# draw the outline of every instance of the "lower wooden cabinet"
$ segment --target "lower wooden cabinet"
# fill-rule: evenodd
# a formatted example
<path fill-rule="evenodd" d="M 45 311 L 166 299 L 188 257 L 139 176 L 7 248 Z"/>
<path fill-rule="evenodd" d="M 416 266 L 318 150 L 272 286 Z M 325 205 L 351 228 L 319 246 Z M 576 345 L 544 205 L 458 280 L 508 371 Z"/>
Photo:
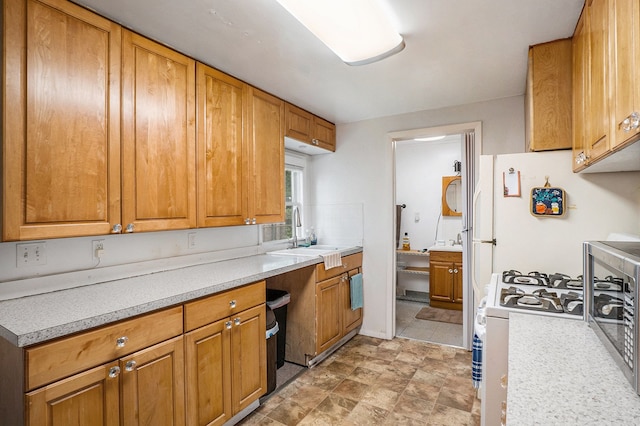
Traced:
<path fill-rule="evenodd" d="M 434 307 L 439 308 L 462 310 L 463 295 L 462 288 L 462 252 L 435 251 L 430 251 L 430 305 Z"/>
<path fill-rule="evenodd" d="M 224 423 L 256 401 L 266 392 L 266 299 L 265 282 L 261 281 L 181 305 L 23 349 L 0 338 L 0 423 L 35 426 L 136 425 L 216 425 Z"/>
<path fill-rule="evenodd" d="M 266 294 L 264 281 L 190 303 L 185 305 L 185 316 L 188 329 L 207 321 L 208 314 L 217 312 L 217 319 L 185 334 L 187 384 L 186 388 L 187 410 L 187 424 L 192 425 L 221 425 L 263 395 L 267 390 L 266 375 Z M 221 318 L 223 314 L 229 315 Z"/>
<path fill-rule="evenodd" d="M 120 360 L 100 366 L 59 381 L 27 394 L 27 425 L 65 426 L 100 425 L 119 425 L 122 418 L 122 425 L 185 425 L 184 398 L 183 342 L 182 335 L 170 340 L 140 351 Z"/>
<path fill-rule="evenodd" d="M 285 348 L 285 360 L 303 365 L 312 365 L 314 359 L 337 343 L 345 336 L 362 325 L 363 309 L 351 310 L 350 285 L 350 277 L 362 271 L 362 252 L 342 257 L 342 266 L 326 270 L 323 263 L 272 277 L 267 280 L 267 287 L 287 291 L 291 296 L 291 302 L 288 306 L 287 315 L 287 332 Z"/>

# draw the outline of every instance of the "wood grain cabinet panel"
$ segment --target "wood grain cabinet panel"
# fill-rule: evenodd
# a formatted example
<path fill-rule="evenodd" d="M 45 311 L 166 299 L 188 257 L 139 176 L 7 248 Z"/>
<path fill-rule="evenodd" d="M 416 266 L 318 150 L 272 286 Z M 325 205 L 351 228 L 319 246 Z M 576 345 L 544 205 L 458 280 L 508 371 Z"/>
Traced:
<path fill-rule="evenodd" d="M 583 13 L 578 21 L 572 41 L 572 85 L 573 89 L 572 104 L 573 107 L 572 112 L 573 118 L 572 122 L 573 134 L 572 146 L 573 158 L 573 171 L 576 172 L 583 170 L 587 165 L 586 141 L 588 130 L 588 122 L 587 118 L 589 102 L 589 49 L 588 26 L 588 14 Z"/>
<path fill-rule="evenodd" d="M 610 48 L 609 63 L 611 67 L 610 76 L 612 96 L 611 111 L 611 148 L 616 149 L 637 136 L 640 131 L 640 86 L 640 56 L 638 52 L 640 48 L 640 0 L 610 0 Z"/>
<path fill-rule="evenodd" d="M 25 424 L 36 426 L 80 426 L 89 425 L 116 426 L 120 424 L 119 388 L 120 384 L 119 374 L 110 378 L 110 371 L 118 366 L 117 361 L 106 365 L 99 366 L 29 393 L 26 397 L 27 414 Z"/>
<path fill-rule="evenodd" d="M 571 112 L 572 106 L 572 43 L 571 39 L 562 39 L 529 47 L 526 100 L 525 106 L 527 111 L 526 131 L 527 143 L 530 151 L 541 151 L 571 148 L 572 116 Z"/>
<path fill-rule="evenodd" d="M 62 0 L 8 0 L 3 3 L 4 70 L 3 87 L 5 99 L 10 100 L 3 112 L 3 211 L 2 236 L 4 241 L 82 236 L 109 233 L 112 226 L 120 222 L 120 95 L 121 31 L 119 26 L 80 7 Z"/>
<path fill-rule="evenodd" d="M 335 125 L 300 108 L 286 102 L 285 107 L 285 136 L 305 143 L 323 148 L 329 151 L 334 152 L 336 148 L 336 142 Z"/>
<path fill-rule="evenodd" d="M 590 60 L 589 64 L 589 106 L 586 118 L 589 123 L 586 141 L 587 155 L 589 162 L 593 162 L 609 152 L 610 148 L 609 135 L 610 130 L 609 125 L 609 41 L 608 33 L 609 29 L 609 0 L 593 0 L 591 3 L 587 2 L 585 9 L 588 14 L 588 29 Z"/>
<path fill-rule="evenodd" d="M 266 93 L 254 88 L 249 88 L 249 123 L 248 134 L 249 140 L 246 158 L 249 172 L 248 205 L 250 224 L 284 222 L 284 101 Z"/>
<path fill-rule="evenodd" d="M 437 308 L 461 310 L 463 301 L 462 272 L 462 252 L 430 251 L 430 287 L 429 291 L 430 295 L 430 305 Z"/>
<path fill-rule="evenodd" d="M 196 169 L 195 153 L 196 149 L 195 104 L 195 61 L 164 46 L 129 31 L 123 29 L 122 124 L 123 158 L 123 191 L 122 208 L 123 226 L 133 225 L 133 232 L 192 228 L 196 226 Z"/>
<path fill-rule="evenodd" d="M 342 312 L 343 304 L 340 296 L 342 276 L 338 276 L 318 283 L 316 287 L 316 310 L 317 334 L 316 349 L 317 353 L 321 353 L 339 341 L 342 336 Z"/>

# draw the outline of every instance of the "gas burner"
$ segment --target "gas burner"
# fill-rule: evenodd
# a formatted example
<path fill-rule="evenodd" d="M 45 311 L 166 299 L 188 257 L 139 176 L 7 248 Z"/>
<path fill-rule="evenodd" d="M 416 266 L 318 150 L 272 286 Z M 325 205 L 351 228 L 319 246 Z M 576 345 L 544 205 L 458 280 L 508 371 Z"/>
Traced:
<path fill-rule="evenodd" d="M 584 286 L 581 274 L 575 279 L 573 279 L 569 276 L 565 274 L 559 273 L 555 273 L 550 275 L 549 280 L 549 287 L 553 288 L 564 289 L 579 290 L 583 290 Z"/>
<path fill-rule="evenodd" d="M 543 289 L 537 290 L 532 294 L 526 294 L 520 289 L 512 287 L 507 289 L 501 288 L 500 305 L 510 307 L 515 307 L 523 309 L 537 310 L 555 313 L 562 313 L 563 311 L 562 303 L 555 293 L 548 292 Z"/>
<path fill-rule="evenodd" d="M 526 275 L 523 274 L 519 271 L 515 270 L 503 271 L 502 278 L 503 282 L 507 284 L 520 284 L 527 285 L 548 286 L 549 278 L 547 274 L 535 271 L 531 272 Z"/>
<path fill-rule="evenodd" d="M 598 290 L 603 291 L 607 290 L 609 291 L 622 292 L 625 285 L 624 281 L 620 278 L 611 276 L 607 276 L 604 280 L 594 277 L 594 290 Z"/>
<path fill-rule="evenodd" d="M 572 292 L 561 295 L 561 299 L 563 307 L 565 312 L 569 314 L 582 316 L 584 312 L 584 308 L 583 295 L 580 293 Z"/>
<path fill-rule="evenodd" d="M 593 297 L 595 307 L 594 312 L 597 317 L 617 320 L 621 321 L 623 320 L 624 306 L 624 300 L 611 296 L 608 294 L 598 294 Z"/>

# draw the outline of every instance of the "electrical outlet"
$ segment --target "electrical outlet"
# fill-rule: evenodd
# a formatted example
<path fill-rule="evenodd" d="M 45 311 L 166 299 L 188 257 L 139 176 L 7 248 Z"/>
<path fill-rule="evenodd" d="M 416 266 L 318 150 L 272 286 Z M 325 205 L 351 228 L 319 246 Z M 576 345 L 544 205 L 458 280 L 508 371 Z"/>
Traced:
<path fill-rule="evenodd" d="M 195 232 L 191 232 L 189 233 L 188 234 L 188 248 L 195 248 L 196 246 L 196 234 Z"/>
<path fill-rule="evenodd" d="M 17 267 L 41 265 L 46 265 L 46 246 L 45 242 L 34 242 L 32 243 L 20 243 L 16 245 L 16 263 Z"/>
<path fill-rule="evenodd" d="M 92 256 L 94 261 L 99 261 L 102 256 L 103 256 L 104 252 L 104 240 L 102 239 L 100 240 L 93 240 L 92 243 Z"/>

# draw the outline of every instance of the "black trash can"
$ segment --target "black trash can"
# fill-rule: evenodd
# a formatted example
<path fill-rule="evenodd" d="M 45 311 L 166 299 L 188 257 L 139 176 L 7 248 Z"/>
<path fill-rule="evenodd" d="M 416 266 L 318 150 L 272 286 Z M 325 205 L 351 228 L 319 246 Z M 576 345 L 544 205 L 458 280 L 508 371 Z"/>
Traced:
<path fill-rule="evenodd" d="M 279 331 L 277 335 L 277 368 L 283 367 L 285 360 L 286 325 L 287 311 L 287 306 L 290 301 L 290 294 L 283 290 L 267 289 L 266 292 L 267 305 L 272 309 L 279 327 Z"/>
<path fill-rule="evenodd" d="M 277 368 L 276 364 L 277 360 L 277 344 L 278 324 L 274 314 L 271 308 L 267 305 L 266 310 L 266 318 L 267 362 L 267 391 L 265 395 L 269 394 L 275 390 L 277 382 Z"/>

